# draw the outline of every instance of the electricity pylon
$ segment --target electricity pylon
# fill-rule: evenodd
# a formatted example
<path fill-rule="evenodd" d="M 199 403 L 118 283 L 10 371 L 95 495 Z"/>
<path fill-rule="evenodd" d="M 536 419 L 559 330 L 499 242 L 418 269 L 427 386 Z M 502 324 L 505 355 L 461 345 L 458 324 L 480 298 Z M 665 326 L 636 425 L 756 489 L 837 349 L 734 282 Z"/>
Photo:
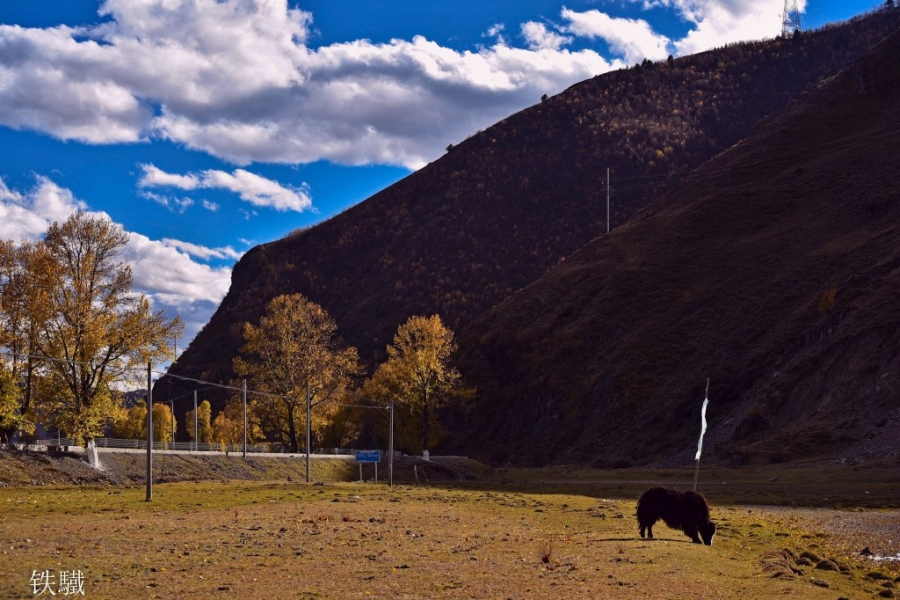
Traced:
<path fill-rule="evenodd" d="M 800 12 L 798 6 L 797 0 L 785 0 L 783 16 L 783 24 L 782 35 L 786 38 L 791 36 L 801 30 Z"/>

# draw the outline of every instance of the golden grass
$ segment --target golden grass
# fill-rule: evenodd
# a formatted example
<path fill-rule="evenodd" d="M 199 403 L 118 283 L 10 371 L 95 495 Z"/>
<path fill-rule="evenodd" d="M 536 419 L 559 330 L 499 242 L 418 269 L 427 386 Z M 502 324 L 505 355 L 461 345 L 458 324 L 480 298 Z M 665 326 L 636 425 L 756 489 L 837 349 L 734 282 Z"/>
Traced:
<path fill-rule="evenodd" d="M 888 548 L 884 532 L 900 532 L 900 513 L 895 510 L 845 510 L 750 506 L 713 502 L 713 518 L 721 528 L 713 548 L 690 544 L 688 538 L 659 524 L 655 542 L 638 538 L 632 493 L 621 488 L 621 498 L 611 498 L 615 472 L 605 474 L 608 483 L 588 483 L 589 472 L 569 471 L 576 484 L 540 483 L 549 472 L 503 472 L 504 480 L 428 486 L 339 483 L 313 484 L 290 482 L 186 482 L 155 485 L 153 502 L 147 503 L 143 487 L 28 487 L 0 489 L 0 598 L 34 598 L 29 579 L 33 571 L 83 571 L 86 598 L 526 598 L 810 598 L 869 597 L 890 592 L 898 573 L 858 556 L 859 544 Z M 798 563 L 804 551 L 832 561 L 839 570 L 825 570 Z M 866 576 L 870 571 L 882 574 L 883 580 Z"/>

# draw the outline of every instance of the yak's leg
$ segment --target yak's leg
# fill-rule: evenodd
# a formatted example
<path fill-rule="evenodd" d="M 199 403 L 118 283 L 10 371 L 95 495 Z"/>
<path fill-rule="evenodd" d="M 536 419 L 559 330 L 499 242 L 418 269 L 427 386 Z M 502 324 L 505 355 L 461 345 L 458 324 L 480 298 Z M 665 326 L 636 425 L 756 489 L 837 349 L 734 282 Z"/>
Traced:
<path fill-rule="evenodd" d="M 693 543 L 701 544 L 702 543 L 698 535 L 698 528 L 695 526 L 687 526 L 683 529 L 685 534 L 692 539 Z"/>

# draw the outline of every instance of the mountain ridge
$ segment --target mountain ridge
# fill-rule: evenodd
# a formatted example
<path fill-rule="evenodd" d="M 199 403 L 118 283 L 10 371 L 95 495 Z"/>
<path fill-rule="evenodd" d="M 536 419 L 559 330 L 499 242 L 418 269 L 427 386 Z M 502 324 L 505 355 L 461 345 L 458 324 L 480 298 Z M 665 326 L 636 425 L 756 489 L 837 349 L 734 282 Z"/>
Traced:
<path fill-rule="evenodd" d="M 605 192 L 599 184 L 607 165 L 613 170 L 613 224 L 626 229 L 637 212 L 683 180 L 697 168 L 744 138 L 757 122 L 848 65 L 873 44 L 898 28 L 900 14 L 881 13 L 793 38 L 741 44 L 671 61 L 640 66 L 595 77 L 514 115 L 454 146 L 445 156 L 367 200 L 310 229 L 252 249 L 235 267 L 230 291 L 212 319 L 171 369 L 172 374 L 226 381 L 231 375 L 231 357 L 241 344 L 240 323 L 257 319 L 265 302 L 276 294 L 301 292 L 322 305 L 336 318 L 343 340 L 358 347 L 369 366 L 384 358 L 383 350 L 398 325 L 411 315 L 439 313 L 460 333 L 488 311 L 561 265 L 567 265 L 582 246 L 605 231 Z M 467 334 L 460 337 L 464 353 L 473 336 Z"/>
<path fill-rule="evenodd" d="M 687 182 L 608 237 L 592 241 L 551 272 L 507 300 L 468 330 L 461 364 L 495 407 L 483 403 L 476 418 L 484 429 L 462 443 L 473 449 L 486 446 L 479 438 L 492 440 L 486 458 L 499 463 L 512 459 L 537 464 L 587 457 L 599 466 L 663 461 L 692 462 L 706 378 L 711 378 L 707 453 L 733 463 L 792 460 L 841 450 L 856 460 L 900 454 L 900 411 L 891 409 L 890 394 L 900 388 L 900 344 L 895 293 L 900 275 L 900 255 L 896 250 L 900 188 L 891 178 L 891 143 L 900 133 L 900 119 L 891 111 L 900 93 L 900 35 L 894 33 L 857 64 L 761 123 L 750 137 L 700 168 Z"/>

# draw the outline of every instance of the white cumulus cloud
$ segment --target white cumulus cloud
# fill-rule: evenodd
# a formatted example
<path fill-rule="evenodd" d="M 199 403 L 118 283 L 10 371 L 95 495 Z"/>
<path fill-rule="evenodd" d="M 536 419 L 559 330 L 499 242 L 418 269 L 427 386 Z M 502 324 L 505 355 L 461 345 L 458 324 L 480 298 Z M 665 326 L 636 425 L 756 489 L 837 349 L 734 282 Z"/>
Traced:
<path fill-rule="evenodd" d="M 168 239 L 157 241 L 135 232 L 127 232 L 128 241 L 119 258 L 132 267 L 135 290 L 148 296 L 156 308 L 166 310 L 169 315 L 180 315 L 186 323 L 184 342 L 190 341 L 209 319 L 227 292 L 230 284 L 231 269 L 227 266 L 215 267 L 194 261 L 192 256 L 205 260 L 216 259 L 230 261 L 237 260 L 242 255 L 229 246 L 222 248 L 207 248 L 191 243 Z M 0 239 L 19 243 L 40 240 L 52 223 L 65 221 L 73 212 L 89 210 L 87 204 L 75 197 L 70 190 L 61 187 L 46 177 L 39 176 L 35 187 L 24 192 L 10 189 L 4 180 L 0 177 Z"/>
<path fill-rule="evenodd" d="M 535 49 L 510 48 L 495 27 L 493 46 L 460 52 L 420 37 L 381 44 L 353 40 L 312 49 L 307 43 L 312 14 L 288 7 L 286 0 L 106 0 L 100 12 L 109 20 L 93 28 L 58 27 L 41 29 L 0 24 L 0 125 L 43 131 L 58 138 L 103 143 L 165 138 L 243 166 L 255 162 L 307 163 L 323 159 L 350 165 L 377 163 L 417 167 L 439 156 L 445 147 L 548 95 L 615 66 L 592 50 L 562 51 L 560 34 L 547 31 Z M 528 40 L 534 46 L 539 32 L 535 29 Z"/>
<path fill-rule="evenodd" d="M 138 183 L 139 187 L 173 187 L 185 190 L 206 189 L 223 189 L 238 194 L 241 199 L 256 206 L 273 208 L 280 211 L 290 210 L 300 212 L 313 206 L 307 187 L 286 187 L 277 182 L 260 176 L 243 169 L 237 169 L 232 173 L 213 169 L 182 175 L 168 173 L 151 164 L 142 165 L 143 174 Z M 204 200 L 204 207 L 210 210 L 217 210 L 218 206 Z"/>
<path fill-rule="evenodd" d="M 179 198 L 162 195 L 147 191 L 142 191 L 141 196 L 169 209 L 169 210 L 178 214 L 182 214 L 190 207 L 194 204 L 194 199 L 186 197 Z"/>
<path fill-rule="evenodd" d="M 244 254 L 235 250 L 230 246 L 215 248 L 211 248 L 179 240 L 164 238 L 161 242 L 165 245 L 176 249 L 196 257 L 205 260 L 214 259 L 224 259 L 237 260 Z"/>
<path fill-rule="evenodd" d="M 134 283 L 136 290 L 149 294 L 157 301 L 169 306 L 180 307 L 196 301 L 203 301 L 218 304 L 227 293 L 230 282 L 230 268 L 226 267 L 213 268 L 208 265 L 195 262 L 190 257 L 190 253 L 171 240 L 157 241 L 135 232 L 128 232 L 129 240 L 123 252 L 123 257 L 131 266 L 134 273 Z"/>
<path fill-rule="evenodd" d="M 638 62 L 644 59 L 657 60 L 665 59 L 669 53 L 668 46 L 670 42 L 668 37 L 655 33 L 649 23 L 643 20 L 615 18 L 598 10 L 579 12 L 563 9 L 562 16 L 569 24 L 564 28 L 567 32 L 583 37 L 603 39 L 614 53 L 623 56 L 628 63 Z"/>
<path fill-rule="evenodd" d="M 528 22 L 521 25 L 521 31 L 530 49 L 535 50 L 547 49 L 554 50 L 558 50 L 563 46 L 571 42 L 573 38 L 549 30 L 545 24 L 536 22 Z"/>
<path fill-rule="evenodd" d="M 232 173 L 228 173 L 218 170 L 208 170 L 203 173 L 203 187 L 227 189 L 238 194 L 244 200 L 257 206 L 274 208 L 281 211 L 291 210 L 300 212 L 312 206 L 310 197 L 305 189 L 299 188 L 287 188 L 274 181 L 259 176 L 243 169 L 237 169 Z"/>
<path fill-rule="evenodd" d="M 420 36 L 377 44 L 358 39 L 314 48 L 308 40 L 313 14 L 290 6 L 286 0 L 107 0 L 100 5 L 104 23 L 93 27 L 28 28 L 0 24 L 0 125 L 37 130 L 64 139 L 98 144 L 166 139 L 243 166 L 256 162 L 303 163 L 325 160 L 347 165 L 391 164 L 417 168 L 441 155 L 447 146 L 581 80 L 647 58 L 658 61 L 670 54 L 692 53 L 739 40 L 774 36 L 780 32 L 780 0 L 629 0 L 649 9 L 671 11 L 690 28 L 680 39 L 669 39 L 644 20 L 620 18 L 595 10 L 579 12 L 562 7 L 560 25 L 527 22 L 519 26 L 527 48 L 513 47 L 504 37 L 501 23 L 486 32 L 491 44 L 460 52 Z M 571 50 L 570 39 L 602 39 L 613 53 L 607 58 L 592 49 Z M 283 196 L 249 194 L 246 199 L 290 206 Z M 256 186 L 245 176 L 233 172 L 234 186 Z"/>
<path fill-rule="evenodd" d="M 654 0 L 648 4 L 647 0 L 630 0 L 634 2 L 641 2 L 645 8 L 663 7 L 673 10 L 683 19 L 693 25 L 684 37 L 673 41 L 673 46 L 677 55 L 684 55 L 696 53 L 735 42 L 775 37 L 781 33 L 781 19 L 783 15 L 784 2 L 780 0 L 760 0 L 756 2 L 748 2 L 741 0 Z M 805 12 L 807 0 L 798 0 L 797 5 L 800 12 Z"/>
<path fill-rule="evenodd" d="M 501 23 L 497 23 L 489 27 L 482 35 L 483 38 L 491 38 L 495 39 L 499 43 L 506 43 L 503 34 L 504 29 L 505 31 L 505 24 Z"/>
<path fill-rule="evenodd" d="M 0 177 L 0 239 L 20 242 L 40 240 L 53 222 L 63 221 L 74 212 L 86 210 L 88 206 L 75 198 L 71 191 L 61 187 L 45 177 L 37 177 L 37 184 L 33 189 L 23 193 L 9 189 L 4 180 Z"/>
<path fill-rule="evenodd" d="M 122 252 L 122 258 L 132 267 L 135 290 L 148 296 L 156 309 L 163 309 L 169 316 L 179 315 L 185 323 L 185 332 L 179 343 L 179 347 L 185 347 L 209 320 L 229 289 L 230 284 L 231 268 L 226 266 L 216 267 L 197 262 L 191 258 L 191 253 L 173 240 L 157 241 L 135 232 L 128 232 L 128 241 Z M 184 243 L 186 247 L 192 247 L 197 254 L 202 254 L 198 246 Z"/>
<path fill-rule="evenodd" d="M 181 175 L 168 173 L 151 164 L 141 165 L 143 173 L 138 185 L 142 187 L 167 186 L 174 187 L 185 190 L 193 190 L 200 186 L 200 179 L 195 175 Z"/>

